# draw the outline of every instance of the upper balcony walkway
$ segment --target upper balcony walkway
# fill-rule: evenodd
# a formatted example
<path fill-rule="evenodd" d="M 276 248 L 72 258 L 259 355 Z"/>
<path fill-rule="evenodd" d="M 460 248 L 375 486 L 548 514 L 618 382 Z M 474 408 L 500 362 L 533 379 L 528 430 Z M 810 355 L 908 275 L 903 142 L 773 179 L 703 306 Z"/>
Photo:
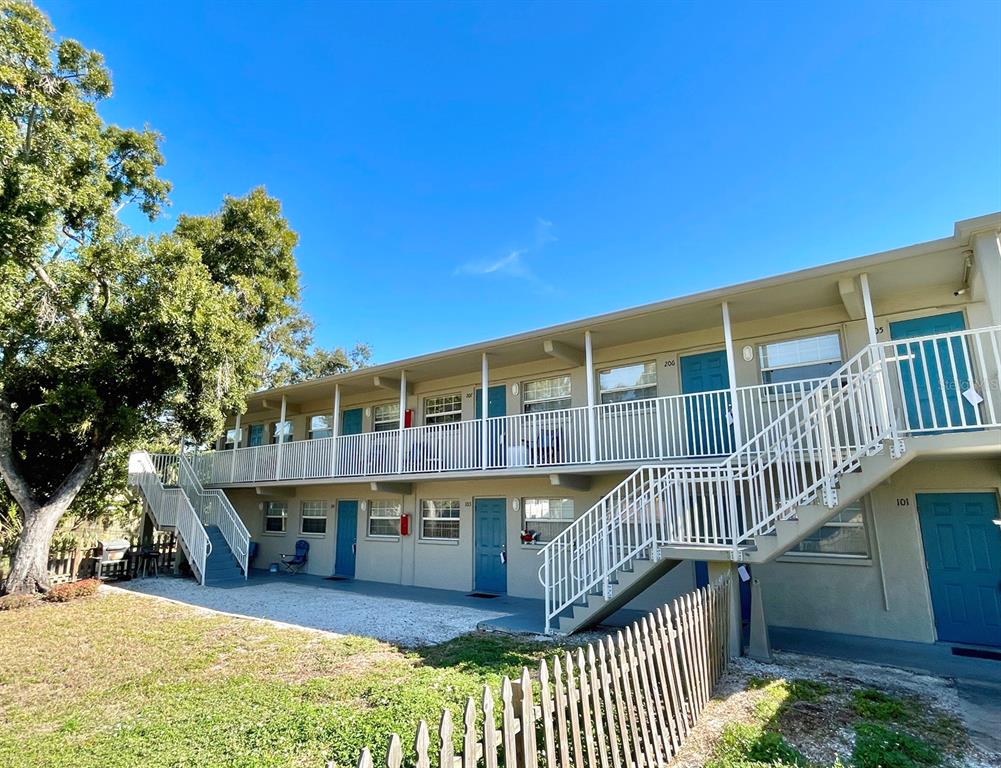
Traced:
<path fill-rule="evenodd" d="M 698 460 L 729 455 L 736 448 L 735 423 L 739 421 L 743 434 L 755 434 L 820 382 L 820 378 L 737 388 L 735 413 L 730 389 L 539 412 L 481 419 L 200 453 L 194 462 L 201 481 L 208 485 L 257 485 L 292 481 L 353 480 L 379 478 L 477 474 L 488 470 L 503 474 L 528 474 L 559 469 L 595 471 L 599 468 L 630 468 L 653 461 Z"/>
<path fill-rule="evenodd" d="M 481 419 L 201 453 L 194 458 L 195 471 L 203 484 L 214 486 L 265 485 L 280 483 L 361 481 L 398 478 L 410 480 L 446 476 L 476 476 L 488 470 L 498 475 L 627 470 L 656 462 L 718 463 L 775 421 L 826 380 L 812 379 L 713 391 Z M 998 328 L 990 328 L 883 343 L 900 434 L 916 435 L 977 428 L 998 424 Z M 854 429 L 849 419 L 837 429 L 847 435 Z"/>

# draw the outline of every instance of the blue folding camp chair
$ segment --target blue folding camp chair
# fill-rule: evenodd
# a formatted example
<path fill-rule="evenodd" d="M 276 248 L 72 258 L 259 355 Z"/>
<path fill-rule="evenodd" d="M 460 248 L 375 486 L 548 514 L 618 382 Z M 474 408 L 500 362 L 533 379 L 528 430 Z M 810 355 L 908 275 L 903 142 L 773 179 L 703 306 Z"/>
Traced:
<path fill-rule="evenodd" d="M 297 574 L 306 564 L 308 559 L 309 545 L 308 541 L 299 539 L 295 544 L 295 555 L 281 554 L 281 565 L 291 574 Z"/>

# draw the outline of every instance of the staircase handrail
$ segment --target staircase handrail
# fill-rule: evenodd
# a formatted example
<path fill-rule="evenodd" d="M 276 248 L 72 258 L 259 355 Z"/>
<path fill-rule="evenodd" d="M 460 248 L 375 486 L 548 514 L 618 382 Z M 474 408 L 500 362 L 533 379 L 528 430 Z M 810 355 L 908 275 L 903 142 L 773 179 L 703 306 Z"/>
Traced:
<path fill-rule="evenodd" d="M 883 396 L 868 404 L 878 424 L 860 450 L 872 450 L 877 443 L 896 434 L 894 415 L 885 394 L 888 384 L 881 346 L 867 346 L 800 398 L 750 439 L 717 464 L 697 465 L 678 463 L 647 465 L 638 468 L 536 553 L 545 558 L 539 574 L 545 591 L 547 630 L 550 619 L 602 583 L 606 597 L 610 590 L 609 579 L 619 565 L 611 566 L 607 542 L 618 535 L 629 537 L 609 510 L 609 500 L 624 493 L 626 508 L 633 509 L 641 498 L 661 498 L 666 505 L 672 505 L 663 481 L 658 483 L 659 493 L 640 480 L 657 475 L 660 481 L 678 472 L 704 472 L 698 483 L 726 484 L 729 503 L 729 520 L 716 519 L 721 529 L 728 523 L 733 557 L 737 559 L 739 546 L 751 536 L 772 526 L 780 516 L 825 483 L 832 485 L 832 475 L 843 467 L 844 459 L 835 462 L 829 435 L 818 434 L 814 442 L 814 430 L 824 431 L 828 415 L 835 411 L 836 403 L 845 403 L 854 390 L 857 381 L 875 376 L 881 383 Z M 808 444 L 800 447 L 811 455 L 818 454 L 825 471 L 809 483 L 791 485 L 796 498 L 779 498 L 767 515 L 759 515 L 753 526 L 741 525 L 735 501 L 737 484 L 743 482 L 749 485 L 783 458 L 792 458 L 795 440 L 789 440 L 789 432 L 777 428 L 801 413 L 805 418 L 795 420 Z M 554 584 L 554 563 L 557 554 L 568 549 L 575 538 L 587 537 L 588 531 L 601 533 L 600 575 L 582 579 L 576 589 L 557 596 L 551 594 Z M 656 551 L 656 519 L 641 520 L 644 536 L 634 537 L 629 547 L 619 553 L 619 561 L 636 558 L 646 549 Z M 566 580 L 573 565 L 564 565 L 562 578 Z M 662 515 L 662 525 L 666 525 L 670 517 Z M 831 389 L 837 383 L 837 393 Z"/>
<path fill-rule="evenodd" d="M 203 503 L 207 502 L 217 514 L 215 522 L 238 564 L 243 571 L 245 579 L 249 577 L 249 553 L 250 533 L 224 492 L 218 489 L 205 489 L 186 456 L 182 455 L 179 458 L 179 483 L 189 496 L 193 495 L 199 499 L 199 510 L 204 510 Z"/>
<path fill-rule="evenodd" d="M 146 500 L 152 513 L 158 524 L 174 528 L 187 552 L 199 582 L 205 584 L 207 558 L 213 549 L 207 533 L 184 490 L 179 487 L 166 487 L 161 480 L 161 475 L 147 451 L 135 451 L 129 457 L 129 483 L 138 486 Z"/>

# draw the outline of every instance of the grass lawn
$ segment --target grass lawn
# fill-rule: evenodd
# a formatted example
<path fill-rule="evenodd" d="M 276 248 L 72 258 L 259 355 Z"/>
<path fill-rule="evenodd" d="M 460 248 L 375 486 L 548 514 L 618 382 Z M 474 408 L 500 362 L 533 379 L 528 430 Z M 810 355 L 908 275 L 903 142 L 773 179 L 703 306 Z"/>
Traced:
<path fill-rule="evenodd" d="M 251 621 L 208 615 L 180 605 L 111 593 L 62 604 L 41 603 L 15 611 L 0 612 L 0 765 L 22 768 L 60 766 L 111 768 L 115 766 L 323 766 L 327 758 L 352 767 L 362 746 L 373 745 L 381 751 L 391 730 L 409 738 L 421 716 L 436 723 L 442 707 L 450 705 L 456 715 L 468 695 L 479 695 L 485 682 L 495 687 L 504 674 L 514 675 L 553 647 L 492 635 L 469 635 L 435 647 L 411 651 L 366 638 L 330 638 Z"/>

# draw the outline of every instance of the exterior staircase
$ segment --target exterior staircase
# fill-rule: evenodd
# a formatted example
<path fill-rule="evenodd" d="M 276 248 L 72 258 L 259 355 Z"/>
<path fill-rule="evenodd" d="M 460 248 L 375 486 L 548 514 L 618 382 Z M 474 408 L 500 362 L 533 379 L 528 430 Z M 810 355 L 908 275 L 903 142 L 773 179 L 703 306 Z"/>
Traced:
<path fill-rule="evenodd" d="M 216 526 L 206 526 L 206 530 L 211 546 L 211 550 L 206 560 L 206 567 L 204 585 L 217 587 L 238 586 L 246 583 L 246 577 L 243 569 L 230 548 L 222 531 Z"/>
<path fill-rule="evenodd" d="M 129 456 L 129 484 L 140 490 L 155 525 L 161 529 L 174 531 L 197 581 L 204 586 L 223 586 L 241 584 L 248 577 L 249 533 L 224 493 L 218 490 L 205 491 L 184 455 L 152 455 L 144 451 L 136 451 Z"/>
<path fill-rule="evenodd" d="M 998 446 L 1001 423 L 1001 396 L 997 395 L 1001 372 L 1001 326 L 869 345 L 718 464 L 665 463 L 640 467 L 544 547 L 539 575 L 545 592 L 547 633 L 571 634 L 615 612 L 684 559 L 766 563 L 784 554 L 849 504 L 873 489 L 918 455 L 940 451 L 950 442 L 957 446 Z"/>

